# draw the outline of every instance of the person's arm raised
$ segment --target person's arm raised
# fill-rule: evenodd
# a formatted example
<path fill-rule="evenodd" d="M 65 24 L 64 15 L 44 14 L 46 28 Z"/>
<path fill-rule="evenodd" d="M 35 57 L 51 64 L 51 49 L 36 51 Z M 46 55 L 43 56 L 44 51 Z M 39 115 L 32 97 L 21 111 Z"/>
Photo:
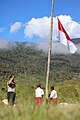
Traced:
<path fill-rule="evenodd" d="M 13 81 L 14 77 L 13 75 L 8 82 L 9 85 L 12 81 Z"/>

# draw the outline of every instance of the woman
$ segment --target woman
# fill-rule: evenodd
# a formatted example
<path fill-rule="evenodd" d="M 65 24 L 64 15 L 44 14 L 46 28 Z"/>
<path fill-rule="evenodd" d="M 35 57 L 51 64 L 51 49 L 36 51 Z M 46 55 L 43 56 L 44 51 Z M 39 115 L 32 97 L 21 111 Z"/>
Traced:
<path fill-rule="evenodd" d="M 8 104 L 13 105 L 14 105 L 15 99 L 15 94 L 16 86 L 14 80 L 14 76 L 11 75 L 9 78 L 8 82 L 7 83 L 8 93 L 7 94 L 8 100 Z"/>

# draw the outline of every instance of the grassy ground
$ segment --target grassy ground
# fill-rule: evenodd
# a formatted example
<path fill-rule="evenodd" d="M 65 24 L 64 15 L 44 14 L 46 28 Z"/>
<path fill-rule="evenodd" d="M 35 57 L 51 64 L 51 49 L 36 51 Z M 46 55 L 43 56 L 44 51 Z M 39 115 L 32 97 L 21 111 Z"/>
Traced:
<path fill-rule="evenodd" d="M 35 108 L 35 107 L 32 103 L 31 104 L 29 100 L 27 104 L 26 100 L 24 103 L 19 104 L 14 107 L 7 106 L 1 105 L 0 110 L 1 108 L 0 113 L 0 120 L 80 120 L 80 106 L 79 104 L 67 106 L 63 108 L 61 108 L 57 106 L 52 106 L 43 104 L 43 105 L 39 107 L 41 108 Z"/>
<path fill-rule="evenodd" d="M 33 77 L 33 81 L 30 80 L 32 79 L 26 78 L 16 78 L 16 105 L 15 107 L 7 106 L 6 105 L 2 103 L 2 100 L 6 98 L 7 90 L 6 86 L 6 82 L 1 82 L 0 85 L 0 120 L 80 120 L 80 104 L 80 81 L 68 81 L 60 83 L 53 83 L 53 81 L 50 82 L 49 85 L 55 85 L 55 89 L 57 90 L 58 94 L 58 105 L 56 106 L 52 106 L 48 103 L 47 105 L 45 102 L 45 97 L 44 95 L 44 100 L 42 105 L 38 108 L 35 107 L 35 95 L 36 81 Z M 64 107 L 59 106 L 59 104 L 62 102 L 66 102 L 70 104 Z M 41 81 L 42 85 L 42 86 L 44 89 L 45 92 L 45 82 Z"/>

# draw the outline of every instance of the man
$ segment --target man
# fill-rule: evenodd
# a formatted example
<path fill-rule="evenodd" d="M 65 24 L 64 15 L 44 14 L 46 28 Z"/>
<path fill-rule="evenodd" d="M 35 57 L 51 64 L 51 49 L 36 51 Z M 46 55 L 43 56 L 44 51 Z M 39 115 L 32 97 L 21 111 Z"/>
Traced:
<path fill-rule="evenodd" d="M 38 84 L 36 90 L 35 89 L 36 101 L 36 106 L 40 106 L 40 104 L 41 104 L 44 93 L 43 89 L 41 88 L 41 84 Z"/>

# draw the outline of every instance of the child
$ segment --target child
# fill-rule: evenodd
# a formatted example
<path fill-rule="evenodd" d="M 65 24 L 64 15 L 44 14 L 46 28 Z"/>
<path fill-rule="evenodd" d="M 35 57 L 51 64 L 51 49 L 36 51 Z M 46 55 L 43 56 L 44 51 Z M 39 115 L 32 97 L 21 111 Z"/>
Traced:
<path fill-rule="evenodd" d="M 41 84 L 38 84 L 36 90 L 35 89 L 36 101 L 36 106 L 40 106 L 40 104 L 41 104 L 44 93 L 43 89 L 41 88 Z"/>
<path fill-rule="evenodd" d="M 50 102 L 53 104 L 57 104 L 57 93 L 54 89 L 54 86 L 51 86 L 51 90 L 50 97 Z"/>

